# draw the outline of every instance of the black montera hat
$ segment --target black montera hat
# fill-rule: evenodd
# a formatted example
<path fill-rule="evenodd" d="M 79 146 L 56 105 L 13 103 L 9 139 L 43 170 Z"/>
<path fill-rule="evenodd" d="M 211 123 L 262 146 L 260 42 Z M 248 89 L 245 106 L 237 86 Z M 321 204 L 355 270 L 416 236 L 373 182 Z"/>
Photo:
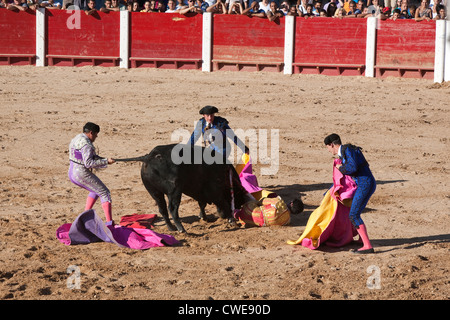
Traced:
<path fill-rule="evenodd" d="M 208 106 L 210 105 L 204 107 L 198 112 L 203 115 L 203 114 L 207 114 L 208 115 L 213 114 L 218 112 L 218 109 L 216 107 L 212 106 Z"/>

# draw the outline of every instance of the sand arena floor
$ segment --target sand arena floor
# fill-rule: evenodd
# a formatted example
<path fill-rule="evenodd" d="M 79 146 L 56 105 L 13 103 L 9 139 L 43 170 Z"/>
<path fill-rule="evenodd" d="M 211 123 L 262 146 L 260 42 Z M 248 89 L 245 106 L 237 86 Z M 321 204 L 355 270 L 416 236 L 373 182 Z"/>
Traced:
<path fill-rule="evenodd" d="M 65 68 L 2 67 L 0 75 L 0 147 L 0 299 L 344 299 L 449 299 L 450 197 L 449 189 L 450 85 L 415 79 L 310 76 L 269 73 L 176 71 L 172 70 L 103 68 L 99 67 Z M 291 225 L 285 227 L 232 229 L 221 218 L 211 222 L 199 221 L 197 202 L 183 196 L 180 214 L 188 234 L 169 232 L 161 219 L 155 223 L 155 231 L 173 235 L 182 242 L 182 246 L 156 248 L 145 251 L 125 249 L 107 243 L 73 246 L 65 246 L 56 239 L 55 231 L 61 224 L 72 222 L 83 209 L 87 193 L 68 181 L 68 144 L 88 120 L 101 125 L 101 132 L 95 144 L 101 156 L 124 157 L 144 155 L 156 145 L 171 143 L 171 133 L 178 128 L 192 130 L 200 108 L 207 104 L 216 105 L 233 128 L 279 130 L 279 169 L 274 175 L 261 175 L 261 169 L 268 166 L 259 162 L 253 167 L 260 185 L 288 199 L 301 196 L 305 204 L 305 212 L 292 218 Z M 362 146 L 378 183 L 377 191 L 362 214 L 377 254 L 361 256 L 348 252 L 358 244 L 336 249 L 324 247 L 314 251 L 298 246 L 287 245 L 286 240 L 299 238 L 310 214 L 319 204 L 323 194 L 331 184 L 332 157 L 323 145 L 323 137 L 332 132 L 339 133 L 344 141 Z M 140 163 L 117 163 L 97 173 L 112 192 L 114 217 L 134 213 L 157 213 L 157 207 L 140 182 Z M 67 288 L 67 268 L 74 265 L 81 271 L 79 289 Z M 375 276 L 379 277 L 379 289 L 369 288 Z M 209 205 L 206 212 L 212 218 L 216 209 Z M 96 204 L 95 208 L 103 218 L 100 204 Z"/>

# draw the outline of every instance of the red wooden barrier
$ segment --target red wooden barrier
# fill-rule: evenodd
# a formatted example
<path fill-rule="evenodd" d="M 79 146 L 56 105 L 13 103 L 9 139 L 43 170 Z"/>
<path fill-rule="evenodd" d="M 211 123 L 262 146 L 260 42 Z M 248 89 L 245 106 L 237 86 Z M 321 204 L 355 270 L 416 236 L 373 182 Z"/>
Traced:
<path fill-rule="evenodd" d="M 367 19 L 344 19 L 320 18 L 308 19 L 295 17 L 293 73 L 316 73 L 330 75 L 363 75 L 365 71 Z M 49 65 L 74 66 L 91 65 L 118 66 L 120 53 L 120 30 L 126 30 L 120 23 L 120 12 L 100 13 L 88 16 L 82 11 L 46 10 L 46 58 Z M 186 16 L 178 14 L 154 13 L 132 13 L 129 18 L 129 59 L 131 67 L 146 66 L 168 68 L 200 69 L 202 62 L 203 15 Z M 235 15 L 214 15 L 212 33 L 212 58 L 213 70 L 283 71 L 284 62 L 285 17 L 273 22 L 264 19 Z M 436 21 L 418 23 L 412 20 L 378 21 L 376 39 L 375 76 L 417 77 L 433 79 L 434 72 Z M 0 8 L 0 65 L 15 64 L 34 64 L 36 60 L 36 11 L 29 10 L 21 13 Z"/>
<path fill-rule="evenodd" d="M 46 10 L 47 34 L 47 42 L 46 55 L 49 65 L 68 66 L 100 65 L 105 66 L 117 66 L 119 61 L 120 49 L 120 19 L 119 12 L 111 12 L 107 13 L 99 12 L 89 16 L 82 11 L 50 10 Z"/>
<path fill-rule="evenodd" d="M 131 15 L 130 46 L 130 55 L 131 67 L 146 67 L 192 69 L 200 69 L 202 60 L 202 15 L 187 16 L 176 13 L 133 13 Z"/>
<path fill-rule="evenodd" d="M 246 16 L 232 15 L 214 15 L 213 24 L 213 43 L 212 54 L 213 70 L 239 70 L 258 71 L 262 70 L 267 71 L 282 71 L 284 56 L 284 38 L 285 22 L 284 18 L 278 19 L 274 22 L 255 17 L 251 18 Z"/>
<path fill-rule="evenodd" d="M 23 12 L 0 9 L 0 65 L 15 65 L 34 64 L 36 55 L 36 20 L 35 11 L 29 10 Z"/>
<path fill-rule="evenodd" d="M 398 20 L 396 21 L 386 20 L 384 21 L 379 21 L 377 32 L 377 40 L 375 68 L 377 77 L 395 76 L 398 77 L 421 77 L 429 79 L 433 79 L 434 73 L 435 42 L 436 30 L 436 23 L 433 21 L 423 21 L 419 23 L 411 20 Z"/>
<path fill-rule="evenodd" d="M 366 41 L 367 23 L 366 19 L 352 19 L 320 18 L 306 19 L 302 17 L 297 17 L 295 25 L 295 35 L 293 73 L 337 75 L 362 75 L 364 71 L 366 51 Z"/>

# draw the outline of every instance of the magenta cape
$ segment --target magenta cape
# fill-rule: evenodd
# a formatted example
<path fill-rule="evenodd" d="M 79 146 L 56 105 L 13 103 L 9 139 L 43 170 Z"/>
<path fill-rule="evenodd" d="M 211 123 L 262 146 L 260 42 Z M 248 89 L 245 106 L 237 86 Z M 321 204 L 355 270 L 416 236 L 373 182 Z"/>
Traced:
<path fill-rule="evenodd" d="M 249 158 L 240 172 L 238 171 L 239 175 L 240 180 L 242 185 L 246 190 L 247 192 L 252 193 L 258 192 L 262 190 L 259 186 L 258 184 L 257 177 L 253 174 L 252 169 L 252 162 Z M 241 169 L 237 168 L 237 170 Z"/>
<path fill-rule="evenodd" d="M 175 245 L 179 243 L 173 236 L 163 234 L 159 234 L 149 229 L 141 228 L 131 228 L 120 226 L 106 226 L 100 217 L 91 209 L 80 214 L 73 223 L 64 224 L 59 227 L 56 232 L 57 239 L 62 243 L 66 245 L 87 244 L 95 242 L 107 242 L 116 244 L 120 247 L 124 247 L 141 250 L 148 249 L 154 247 L 158 247 Z"/>
<path fill-rule="evenodd" d="M 298 240 L 290 240 L 286 243 L 296 245 L 300 244 L 310 249 L 316 249 L 322 244 L 334 247 L 341 247 L 346 245 L 353 241 L 353 237 L 357 234 L 350 221 L 349 216 L 350 207 L 344 206 L 340 201 L 352 198 L 356 190 L 356 183 L 348 176 L 342 175 L 336 166 L 341 160 L 335 159 L 333 167 L 333 179 L 334 185 L 325 195 L 319 207 L 312 212 L 305 228 Z"/>

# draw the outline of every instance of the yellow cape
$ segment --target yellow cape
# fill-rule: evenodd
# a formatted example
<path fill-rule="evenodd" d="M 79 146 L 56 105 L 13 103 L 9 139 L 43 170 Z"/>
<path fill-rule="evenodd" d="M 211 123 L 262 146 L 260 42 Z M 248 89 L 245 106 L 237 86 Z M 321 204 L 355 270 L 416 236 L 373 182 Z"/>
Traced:
<path fill-rule="evenodd" d="M 295 241 L 293 240 L 288 240 L 287 243 L 293 245 L 297 245 L 302 243 L 303 239 L 311 239 L 314 247 L 318 247 L 318 241 L 320 236 L 330 223 L 332 219 L 337 208 L 337 201 L 331 197 L 329 190 L 324 197 L 319 207 L 314 210 L 311 214 L 309 218 L 305 229 L 299 239 Z"/>

